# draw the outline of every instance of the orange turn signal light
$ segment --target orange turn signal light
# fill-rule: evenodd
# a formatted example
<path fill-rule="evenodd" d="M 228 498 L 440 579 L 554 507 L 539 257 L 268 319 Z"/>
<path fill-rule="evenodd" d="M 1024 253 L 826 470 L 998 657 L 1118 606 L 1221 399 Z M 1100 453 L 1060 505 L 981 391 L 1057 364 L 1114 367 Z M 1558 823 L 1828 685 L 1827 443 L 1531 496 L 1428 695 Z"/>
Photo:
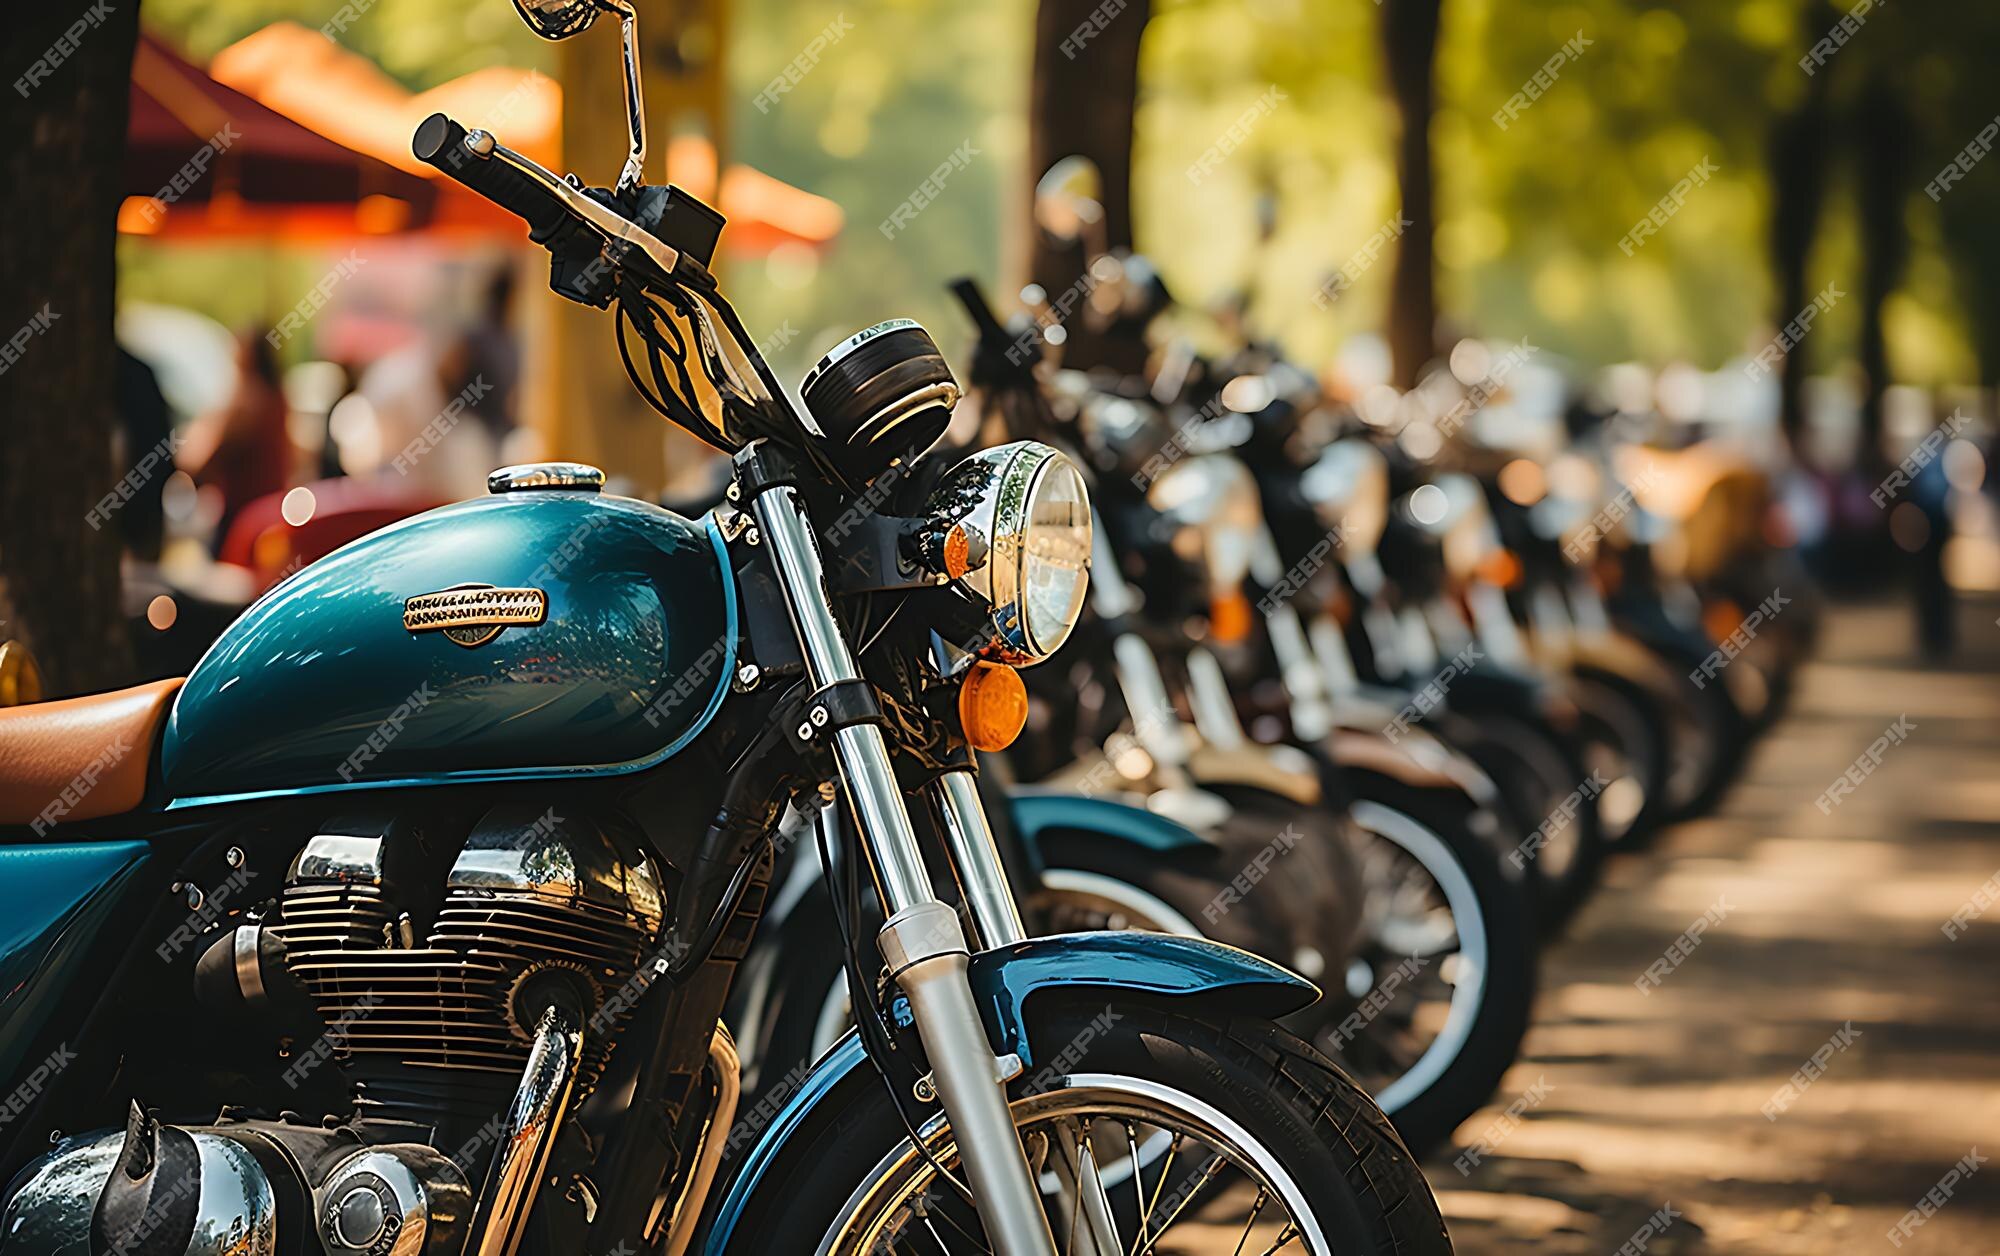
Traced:
<path fill-rule="evenodd" d="M 954 525 L 943 540 L 942 553 L 946 574 L 953 580 L 961 579 L 970 569 L 970 537 L 963 525 Z"/>
<path fill-rule="evenodd" d="M 1024 682 L 1015 668 L 982 660 L 974 664 L 963 680 L 958 701 L 960 720 L 968 742 L 973 748 L 983 751 L 998 751 L 1012 744 L 1024 728 L 1028 713 L 1028 701 Z"/>
<path fill-rule="evenodd" d="M 1712 641 L 1721 642 L 1735 633 L 1744 622 L 1745 616 L 1739 607 L 1727 598 L 1717 597 L 1706 603 L 1702 615 L 1704 628 Z"/>
<path fill-rule="evenodd" d="M 1210 627 L 1213 638 L 1219 643 L 1228 645 L 1239 644 L 1250 637 L 1255 621 L 1252 605 L 1246 595 L 1239 589 L 1231 589 L 1212 596 L 1210 607 Z"/>
<path fill-rule="evenodd" d="M 1521 561 L 1511 550 L 1498 549 L 1485 556 L 1478 564 L 1475 573 L 1478 578 L 1491 585 L 1504 589 L 1512 589 L 1519 584 L 1523 571 Z"/>

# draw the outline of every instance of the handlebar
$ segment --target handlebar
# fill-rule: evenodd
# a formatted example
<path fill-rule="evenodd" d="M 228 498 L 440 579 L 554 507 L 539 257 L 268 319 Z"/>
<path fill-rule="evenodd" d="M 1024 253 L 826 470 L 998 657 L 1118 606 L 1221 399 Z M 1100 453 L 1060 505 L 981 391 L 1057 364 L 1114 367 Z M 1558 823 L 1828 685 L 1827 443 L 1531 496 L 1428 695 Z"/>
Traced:
<path fill-rule="evenodd" d="M 560 198 L 523 172 L 493 157 L 497 146 L 488 132 L 472 133 L 441 112 L 424 119 L 411 140 L 414 155 L 421 161 L 527 221 L 533 241 L 548 246 L 574 221 L 574 216 Z"/>
<path fill-rule="evenodd" d="M 976 280 L 970 277 L 962 277 L 951 282 L 949 287 L 966 311 L 982 340 L 997 343 L 1009 340 L 1008 333 L 989 303 Z"/>
<path fill-rule="evenodd" d="M 639 223 L 656 221 L 665 208 L 666 189 L 660 189 L 649 218 L 643 209 L 635 222 L 633 210 L 607 192 L 589 192 L 502 146 L 486 131 L 470 131 L 441 113 L 430 116 L 418 128 L 411 143 L 415 157 L 527 221 L 531 239 L 559 256 L 598 252 L 603 245 L 612 245 L 611 259 L 623 269 L 638 263 L 654 283 L 675 283 L 683 254 Z M 710 244 L 721 218 L 701 207 L 698 213 L 711 216 Z M 608 298 L 591 302 L 602 306 Z"/>

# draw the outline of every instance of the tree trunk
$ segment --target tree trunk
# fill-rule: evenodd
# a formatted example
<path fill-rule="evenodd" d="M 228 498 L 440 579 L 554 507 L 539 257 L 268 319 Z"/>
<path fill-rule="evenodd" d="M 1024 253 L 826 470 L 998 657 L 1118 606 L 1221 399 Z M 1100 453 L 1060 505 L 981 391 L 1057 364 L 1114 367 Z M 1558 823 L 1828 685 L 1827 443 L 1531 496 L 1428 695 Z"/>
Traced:
<path fill-rule="evenodd" d="M 1782 328 L 1798 314 L 1808 299 L 1808 266 L 1825 199 L 1827 181 L 1831 78 L 1836 59 L 1818 65 L 1797 108 L 1777 119 L 1771 131 L 1769 163 L 1772 192 L 1771 246 L 1774 283 L 1773 325 Z M 1806 372 L 1806 357 L 1796 350 L 1782 355 L 1778 368 L 1781 426 L 1795 458 L 1803 456 L 1801 439 L 1804 425 L 1802 385 Z M 1801 14 L 1800 33 L 1807 43 L 1837 15 L 1830 5 L 1808 5 Z"/>
<path fill-rule="evenodd" d="M 90 512 L 126 470 L 113 466 L 116 215 L 120 204 L 131 64 L 139 27 L 137 3 L 93 7 L 89 0 L 44 0 L 12 9 L 7 42 L 19 80 L 0 93 L 0 152 L 4 152 L 4 185 L 0 191 L 0 427 L 0 636 L 23 641 L 41 663 L 50 696 L 112 686 L 130 678 L 130 651 L 121 604 L 120 543 L 116 525 L 91 527 Z"/>
<path fill-rule="evenodd" d="M 548 388 L 537 410 L 548 456 L 574 459 L 602 468 L 632 495 L 650 498 L 669 486 L 684 491 L 709 480 L 715 454 L 654 412 L 628 380 L 618 348 L 618 328 L 613 314 L 567 302 L 547 290 L 547 260 L 538 254 L 529 267 L 538 278 L 528 287 L 531 319 L 553 333 L 532 338 L 537 376 Z M 640 43 L 648 141 L 646 181 L 663 184 L 674 179 L 666 160 L 670 138 L 687 129 L 715 143 L 718 173 L 728 162 L 727 96 L 721 67 L 728 33 L 727 4 L 719 0 L 680 0 L 670 5 L 641 4 Z M 593 186 L 610 186 L 627 157 L 629 137 L 622 77 L 622 45 L 612 21 L 558 46 L 559 75 L 564 89 L 563 164 Z"/>
<path fill-rule="evenodd" d="M 1915 126 L 1899 94 L 1884 75 L 1873 80 L 1860 103 L 1857 125 L 1860 131 L 1858 183 L 1859 217 L 1862 255 L 1861 318 L 1858 354 L 1865 379 L 1857 464 L 1871 477 L 1887 468 L 1888 460 L 1883 444 L 1883 399 L 1892 381 L 1883 320 L 1886 303 L 1901 281 L 1910 246 L 1903 221 L 1910 169 L 1910 137 Z"/>
<path fill-rule="evenodd" d="M 1415 384 L 1422 368 L 1436 356 L 1436 308 L 1434 262 L 1435 207 L 1429 131 L 1435 105 L 1434 71 L 1443 0 L 1382 0 L 1382 26 L 1387 81 L 1401 121 L 1397 161 L 1403 216 L 1409 223 L 1399 240 L 1388 319 L 1388 335 L 1396 386 L 1407 389 Z"/>
<path fill-rule="evenodd" d="M 1030 103 L 1029 176 L 1032 182 L 1063 156 L 1082 155 L 1095 163 L 1102 176 L 1106 246 L 1129 249 L 1133 243 L 1131 204 L 1132 154 L 1140 46 L 1150 11 L 1150 0 L 1125 0 L 1121 9 L 1096 0 L 1040 0 L 1037 10 Z M 1030 277 L 1054 299 L 1069 291 L 1083 275 L 1083 246 L 1060 244 L 1031 224 Z M 1102 342 L 1074 312 L 1066 325 L 1071 335 L 1063 353 L 1066 366 L 1113 365 L 1117 347 Z"/>

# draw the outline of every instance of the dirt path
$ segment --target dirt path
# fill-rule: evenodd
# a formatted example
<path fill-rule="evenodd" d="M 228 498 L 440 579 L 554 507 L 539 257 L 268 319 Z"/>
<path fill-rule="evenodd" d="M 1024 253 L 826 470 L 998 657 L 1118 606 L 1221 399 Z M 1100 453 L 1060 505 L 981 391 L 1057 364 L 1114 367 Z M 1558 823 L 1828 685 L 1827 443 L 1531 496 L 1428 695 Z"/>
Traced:
<path fill-rule="evenodd" d="M 1616 860 L 1600 893 L 1546 958 L 1536 1028 L 1494 1104 L 1459 1130 L 1459 1146 L 1429 1166 L 1462 1255 L 1610 1253 L 1635 1240 L 1649 1253 L 1895 1253 L 1888 1232 L 1964 1158 L 2000 1153 L 2000 901 L 1953 941 L 1942 928 L 2000 868 L 2000 608 L 1965 607 L 1964 647 L 1953 665 L 1930 669 L 1910 661 L 1908 615 L 1899 607 L 1837 610 L 1785 721 L 1767 736 L 1718 816 L 1667 832 L 1650 853 Z M 1978 1168 L 1901 1241 L 1901 1251 L 1950 1256 L 2000 1252 L 2000 1163 Z M 1911 725 L 1907 740 L 1886 750 L 1879 768 L 1827 816 L 1814 801 L 1900 715 Z M 1633 983 L 1698 916 L 1720 912 L 1720 919 L 1650 995 Z M 1484 1134 L 1497 1150 L 1465 1176 L 1452 1159 Z M 1787 1103 L 1781 1089 L 1823 1048 L 1824 1071 Z"/>

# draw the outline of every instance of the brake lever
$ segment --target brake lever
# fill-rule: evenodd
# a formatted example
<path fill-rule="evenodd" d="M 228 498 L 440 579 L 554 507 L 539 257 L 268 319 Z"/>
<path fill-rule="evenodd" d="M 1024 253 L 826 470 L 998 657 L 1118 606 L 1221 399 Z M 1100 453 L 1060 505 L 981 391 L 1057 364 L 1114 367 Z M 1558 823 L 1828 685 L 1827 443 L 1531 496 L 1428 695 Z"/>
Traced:
<path fill-rule="evenodd" d="M 490 131 L 474 130 L 467 133 L 465 147 L 476 158 L 498 160 L 544 188 L 608 244 L 639 253 L 657 270 L 658 280 L 669 281 L 680 261 L 680 252 L 571 181 L 559 177 L 531 159 L 500 144 Z"/>

